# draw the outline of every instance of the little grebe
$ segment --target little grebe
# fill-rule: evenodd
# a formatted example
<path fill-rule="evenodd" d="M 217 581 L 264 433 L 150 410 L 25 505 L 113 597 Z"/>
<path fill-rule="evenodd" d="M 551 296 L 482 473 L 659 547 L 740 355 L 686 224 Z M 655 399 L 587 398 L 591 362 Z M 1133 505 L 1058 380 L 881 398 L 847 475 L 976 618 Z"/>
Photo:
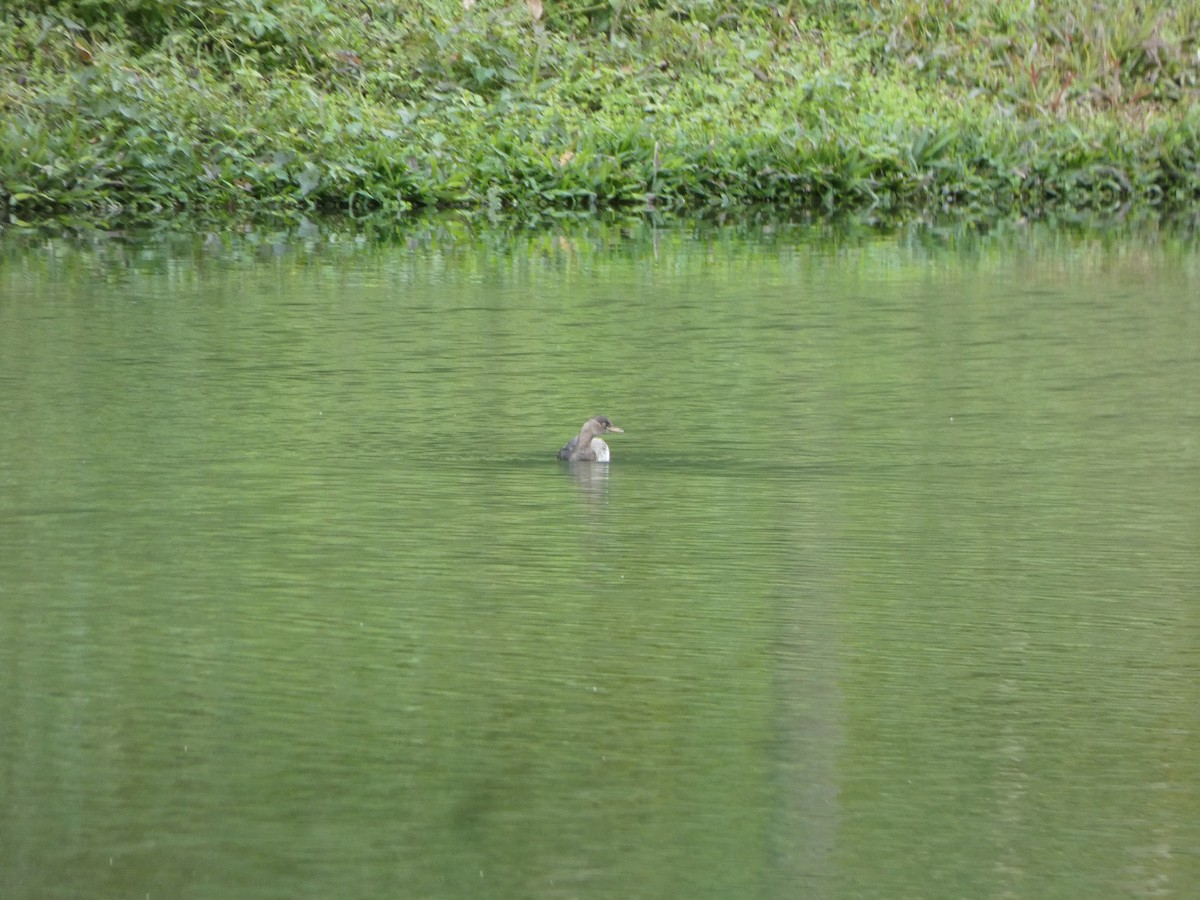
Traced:
<path fill-rule="evenodd" d="M 558 451 L 558 460 L 610 462 L 610 451 L 608 445 L 598 435 L 605 433 L 623 433 L 623 429 L 616 426 L 606 416 L 598 415 L 586 421 L 581 428 L 579 434 Z"/>

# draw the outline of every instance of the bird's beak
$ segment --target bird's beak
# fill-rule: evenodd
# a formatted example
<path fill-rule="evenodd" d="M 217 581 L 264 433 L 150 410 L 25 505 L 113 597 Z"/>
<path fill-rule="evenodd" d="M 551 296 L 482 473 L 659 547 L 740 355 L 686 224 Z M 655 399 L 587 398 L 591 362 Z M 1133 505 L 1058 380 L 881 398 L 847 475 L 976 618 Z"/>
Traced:
<path fill-rule="evenodd" d="M 622 433 L 625 431 L 621 428 L 613 425 L 606 430 L 614 433 Z"/>

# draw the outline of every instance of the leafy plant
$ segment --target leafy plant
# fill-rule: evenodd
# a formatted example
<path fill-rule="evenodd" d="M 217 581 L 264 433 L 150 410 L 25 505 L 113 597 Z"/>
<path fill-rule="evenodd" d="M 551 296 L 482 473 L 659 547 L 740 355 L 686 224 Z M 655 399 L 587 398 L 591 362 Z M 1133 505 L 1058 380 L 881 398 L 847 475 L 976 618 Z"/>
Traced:
<path fill-rule="evenodd" d="M 1197 56 L 1200 13 L 1187 4 L 1055 0 L 1049 3 L 906 0 L 885 4 L 847 0 L 562 0 L 534 15 L 525 0 L 394 0 L 365 4 L 351 0 L 17 0 L 0 10 L 0 219 L 17 222 L 57 216 L 130 223 L 185 213 L 208 216 L 335 211 L 396 216 L 416 207 L 457 206 L 496 213 L 602 209 L 681 210 L 768 204 L 779 209 L 903 216 L 929 210 L 1038 211 L 1054 206 L 1105 208 L 1137 201 L 1162 207 L 1193 202 L 1200 193 L 1200 61 Z"/>

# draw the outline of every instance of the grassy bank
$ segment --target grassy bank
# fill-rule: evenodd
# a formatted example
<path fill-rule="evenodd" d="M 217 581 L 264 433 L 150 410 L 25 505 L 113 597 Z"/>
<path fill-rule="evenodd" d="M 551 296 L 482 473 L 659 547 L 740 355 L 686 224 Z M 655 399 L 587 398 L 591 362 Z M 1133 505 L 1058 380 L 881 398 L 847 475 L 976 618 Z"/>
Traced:
<path fill-rule="evenodd" d="M 535 0 L 352 2 L 348 0 L 13 0 L 0 14 L 0 220 L 11 223 L 53 220 L 115 226 L 190 214 L 207 218 L 307 211 L 394 216 L 425 206 L 521 213 L 618 207 L 688 210 L 766 204 L 789 211 L 869 211 L 883 218 L 951 211 L 980 216 L 1145 204 L 1169 210 L 1200 201 L 1200 10 L 1191 4 L 937 0 L 745 2 L 726 0 Z"/>

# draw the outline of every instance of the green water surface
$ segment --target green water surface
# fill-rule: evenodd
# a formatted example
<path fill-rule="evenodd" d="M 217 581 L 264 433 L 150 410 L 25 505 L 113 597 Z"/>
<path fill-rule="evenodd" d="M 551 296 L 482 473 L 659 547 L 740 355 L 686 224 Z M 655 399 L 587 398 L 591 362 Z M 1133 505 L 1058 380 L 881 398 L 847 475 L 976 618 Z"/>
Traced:
<path fill-rule="evenodd" d="M 1099 236 L 1023 227 L 988 235 L 580 227 L 516 237 L 431 227 L 388 241 L 333 234 L 210 236 L 174 242 L 27 240 L 0 248 L 0 896 L 15 898 L 966 898 L 1195 897 L 1200 885 L 1200 250 L 1193 238 L 1154 234 Z M 554 452 L 596 411 L 620 424 L 609 466 L 558 464 Z"/>

